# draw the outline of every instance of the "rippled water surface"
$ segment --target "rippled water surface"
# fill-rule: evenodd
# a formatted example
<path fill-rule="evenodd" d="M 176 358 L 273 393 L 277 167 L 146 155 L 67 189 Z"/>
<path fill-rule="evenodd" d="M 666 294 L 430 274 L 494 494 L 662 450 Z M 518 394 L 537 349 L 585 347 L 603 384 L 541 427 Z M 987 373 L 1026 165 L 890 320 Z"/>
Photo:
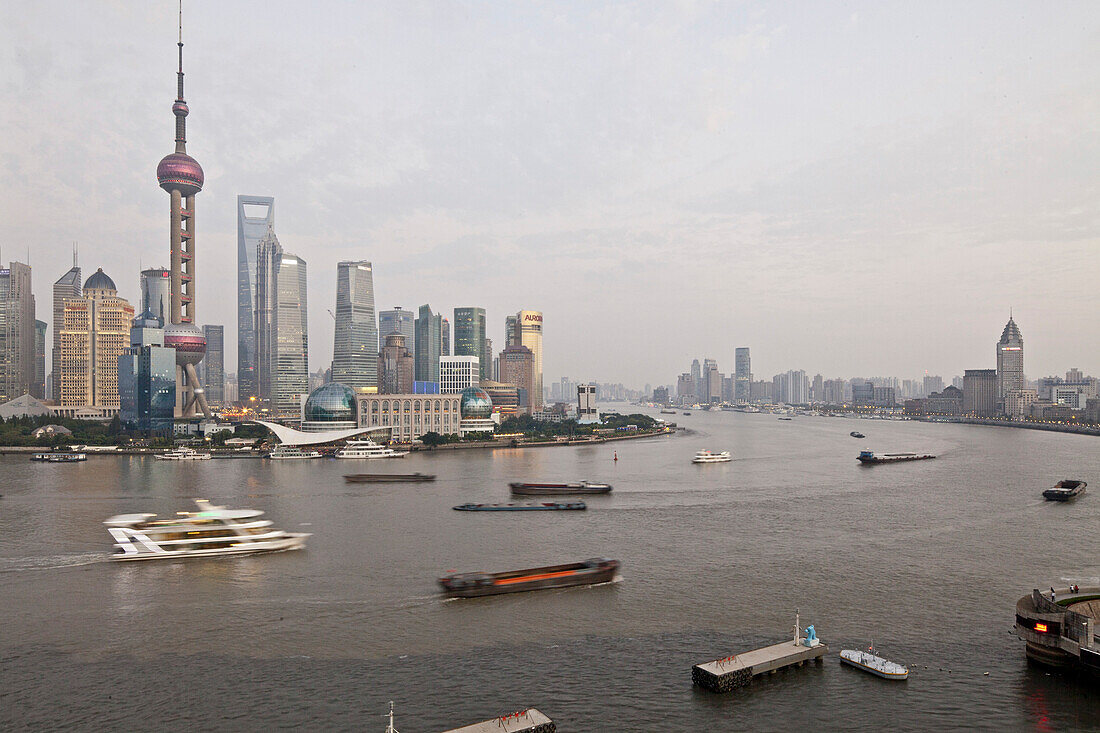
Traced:
<path fill-rule="evenodd" d="M 144 457 L 92 457 L 83 464 L 35 464 L 19 456 L 0 456 L 0 727 L 95 729 L 187 727 L 258 730 L 279 726 L 383 731 L 387 700 L 395 701 L 402 733 L 437 731 L 533 705 L 554 718 L 560 731 L 779 730 L 815 725 L 832 729 L 971 727 L 1026 729 L 1100 728 L 1097 687 L 1030 667 L 1012 630 L 1015 600 L 1035 586 L 1100 583 L 1100 438 L 1031 431 L 952 425 L 695 412 L 674 418 L 690 430 L 675 436 L 585 447 L 441 452 L 388 462 L 223 460 L 177 464 Z M 101 521 L 113 513 L 188 510 L 192 496 L 265 511 L 283 529 L 314 532 L 305 551 L 254 557 L 120 564 L 103 561 L 111 543 Z M 693 690 L 690 665 L 787 637 L 797 608 L 833 652 L 823 664 L 779 673 L 729 696 Z M 470 600 L 440 599 L 434 579 L 448 571 L 501 570 L 602 556 L 623 561 L 621 583 Z M 589 499 L 589 512 L 455 513 L 455 503 L 508 500 L 508 480 L 586 479 L 612 482 L 613 494 Z M 907 683 L 887 683 L 839 665 L 834 652 L 874 641 L 883 655 L 912 667 Z M 356 471 L 421 471 L 439 475 L 433 484 L 347 485 L 341 474 Z M 934 451 L 936 460 L 867 468 L 854 461 L 858 449 Z M 1039 492 L 1064 477 L 1085 478 L 1096 490 L 1071 505 L 1046 503 Z M 689 459 L 700 448 L 733 451 L 732 463 L 696 466 Z"/>

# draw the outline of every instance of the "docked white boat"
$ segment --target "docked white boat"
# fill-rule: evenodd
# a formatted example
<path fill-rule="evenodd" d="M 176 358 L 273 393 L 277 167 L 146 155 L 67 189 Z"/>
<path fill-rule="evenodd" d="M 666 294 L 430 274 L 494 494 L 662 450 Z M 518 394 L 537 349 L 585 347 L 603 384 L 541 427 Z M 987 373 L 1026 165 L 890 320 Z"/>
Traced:
<path fill-rule="evenodd" d="M 250 509 L 229 509 L 214 505 L 203 499 L 195 499 L 199 512 L 179 512 L 177 518 L 157 520 L 155 514 L 128 514 L 113 516 L 104 522 L 118 549 L 110 558 L 119 561 L 246 554 L 296 549 L 302 548 L 309 533 L 293 533 L 271 528 L 271 520 L 259 519 L 264 512 Z"/>
<path fill-rule="evenodd" d="M 342 459 L 371 459 L 398 458 L 407 456 L 409 451 L 397 451 L 368 439 L 366 440 L 349 440 L 344 447 L 336 451 L 335 457 Z"/>
<path fill-rule="evenodd" d="M 158 460 L 208 460 L 212 458 L 211 453 L 204 453 L 196 451 L 188 447 L 182 447 L 160 454 L 153 456 Z"/>
<path fill-rule="evenodd" d="M 313 459 L 323 457 L 320 452 L 312 450 L 304 450 L 298 446 L 280 445 L 269 452 L 267 457 L 273 459 Z"/>
<path fill-rule="evenodd" d="M 906 680 L 909 674 L 907 667 L 885 659 L 875 655 L 873 644 L 868 651 L 856 650 L 842 650 L 840 654 L 841 662 L 852 666 L 884 679 L 895 680 Z"/>
<path fill-rule="evenodd" d="M 727 462 L 731 461 L 731 455 L 729 451 L 715 452 L 707 450 L 699 450 L 692 459 L 692 463 L 708 463 Z"/>

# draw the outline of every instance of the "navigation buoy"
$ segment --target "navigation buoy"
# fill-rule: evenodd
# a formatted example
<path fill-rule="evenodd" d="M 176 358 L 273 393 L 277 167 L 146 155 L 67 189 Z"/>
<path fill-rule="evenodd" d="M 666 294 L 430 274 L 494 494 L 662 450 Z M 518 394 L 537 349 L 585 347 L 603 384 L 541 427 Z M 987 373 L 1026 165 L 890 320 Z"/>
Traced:
<path fill-rule="evenodd" d="M 616 463 L 618 459 L 617 456 L 617 451 L 615 451 L 614 454 L 614 460 Z"/>

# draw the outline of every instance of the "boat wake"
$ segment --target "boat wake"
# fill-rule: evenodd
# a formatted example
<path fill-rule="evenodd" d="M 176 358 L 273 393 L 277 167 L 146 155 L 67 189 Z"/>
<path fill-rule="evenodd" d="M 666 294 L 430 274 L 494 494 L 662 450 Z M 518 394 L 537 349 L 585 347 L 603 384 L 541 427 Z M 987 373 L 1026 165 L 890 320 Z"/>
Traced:
<path fill-rule="evenodd" d="M 66 555 L 0 558 L 0 573 L 60 569 L 109 561 L 109 554 L 101 552 Z"/>

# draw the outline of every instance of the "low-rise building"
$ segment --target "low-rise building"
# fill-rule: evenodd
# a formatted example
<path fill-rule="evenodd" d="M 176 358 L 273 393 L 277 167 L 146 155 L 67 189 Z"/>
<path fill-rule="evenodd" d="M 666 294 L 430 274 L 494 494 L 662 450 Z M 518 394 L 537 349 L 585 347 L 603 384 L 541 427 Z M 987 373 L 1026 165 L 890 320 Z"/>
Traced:
<path fill-rule="evenodd" d="M 424 394 L 357 394 L 358 414 L 358 423 L 361 428 L 393 427 L 393 440 L 404 442 L 411 441 L 426 433 L 459 434 L 461 420 L 460 405 L 461 399 L 459 395 Z"/>

